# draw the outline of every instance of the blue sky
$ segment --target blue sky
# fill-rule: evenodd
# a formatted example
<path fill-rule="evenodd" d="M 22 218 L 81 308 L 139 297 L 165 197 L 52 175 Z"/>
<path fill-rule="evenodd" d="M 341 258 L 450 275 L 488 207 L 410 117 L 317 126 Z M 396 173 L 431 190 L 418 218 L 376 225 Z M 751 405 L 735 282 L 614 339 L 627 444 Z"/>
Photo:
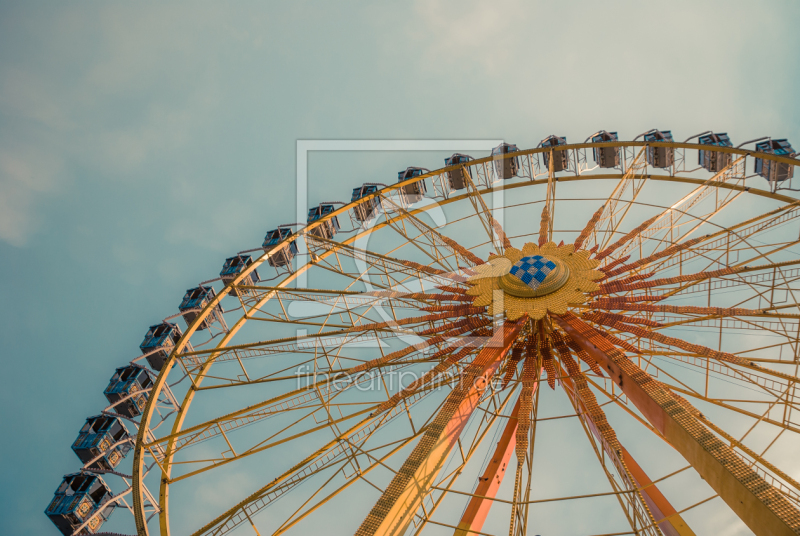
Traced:
<path fill-rule="evenodd" d="M 626 140 L 650 128 L 671 129 L 678 140 L 708 129 L 728 132 L 735 143 L 766 135 L 786 137 L 800 148 L 800 35 L 796 30 L 800 4 L 791 1 L 749 2 L 396 2 L 16 2 L 0 1 L 0 326 L 4 372 L 0 378 L 2 413 L 0 515 L 8 534 L 54 533 L 42 512 L 61 475 L 77 465 L 69 446 L 84 418 L 102 407 L 102 390 L 115 367 L 133 357 L 148 325 L 175 311 L 185 288 L 216 275 L 226 254 L 259 245 L 267 228 L 296 219 L 294 208 L 295 143 L 299 139 L 488 139 L 502 138 L 529 148 L 551 133 L 579 142 L 598 129 L 617 130 Z M 360 181 L 388 182 L 405 165 L 440 166 L 439 160 L 423 161 L 425 155 L 387 154 L 376 157 L 320 155 L 309 160 L 310 201 L 345 198 Z"/>

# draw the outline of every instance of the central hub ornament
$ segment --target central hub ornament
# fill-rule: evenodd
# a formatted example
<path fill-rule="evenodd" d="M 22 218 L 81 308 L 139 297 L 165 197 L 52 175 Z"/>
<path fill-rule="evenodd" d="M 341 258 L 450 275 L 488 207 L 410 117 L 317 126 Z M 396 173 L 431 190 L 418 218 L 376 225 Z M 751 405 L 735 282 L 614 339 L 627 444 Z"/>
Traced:
<path fill-rule="evenodd" d="M 559 259 L 555 257 L 552 258 L 540 255 L 523 257 L 511 266 L 509 273 L 500 277 L 498 281 L 501 288 L 508 294 L 519 297 L 532 297 L 543 296 L 562 288 L 569 278 L 570 272 L 568 267 Z"/>
<path fill-rule="evenodd" d="M 473 268 L 475 274 L 466 281 L 471 287 L 466 293 L 476 297 L 473 303 L 479 306 L 488 306 L 488 311 L 492 316 L 503 312 L 509 320 L 515 320 L 526 314 L 533 320 L 541 319 L 548 313 L 559 315 L 566 313 L 568 307 L 586 303 L 590 292 L 597 290 L 598 285 L 595 281 L 603 277 L 603 273 L 596 269 L 600 262 L 591 258 L 587 250 L 575 251 L 573 244 L 557 246 L 553 241 L 540 246 L 529 242 L 521 249 L 507 248 L 503 255 L 491 256 L 485 264 Z"/>

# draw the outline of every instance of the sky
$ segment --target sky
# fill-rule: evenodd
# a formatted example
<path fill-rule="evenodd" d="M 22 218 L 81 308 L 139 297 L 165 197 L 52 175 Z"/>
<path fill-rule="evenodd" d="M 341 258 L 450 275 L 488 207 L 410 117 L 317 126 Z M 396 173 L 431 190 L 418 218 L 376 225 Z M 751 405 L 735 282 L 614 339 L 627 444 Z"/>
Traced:
<path fill-rule="evenodd" d="M 43 512 L 62 474 L 76 467 L 69 447 L 85 417 L 102 406 L 102 390 L 115 367 L 134 356 L 148 325 L 175 311 L 185 288 L 215 276 L 226 255 L 261 244 L 265 230 L 295 220 L 294 183 L 297 139 L 504 139 L 527 149 L 552 133 L 579 143 L 598 129 L 615 130 L 626 140 L 650 128 L 671 129 L 678 140 L 709 129 L 728 133 L 735 143 L 767 135 L 800 144 L 800 35 L 796 30 L 800 4 L 790 1 L 563 2 L 469 1 L 369 2 L 234 2 L 0 1 L 0 309 L 2 433 L 0 440 L 0 517 L 8 534 L 54 534 Z M 360 182 L 391 182 L 397 170 L 413 164 L 435 169 L 443 163 L 424 154 L 332 155 L 320 153 L 309 159 L 309 201 L 344 199 Z"/>

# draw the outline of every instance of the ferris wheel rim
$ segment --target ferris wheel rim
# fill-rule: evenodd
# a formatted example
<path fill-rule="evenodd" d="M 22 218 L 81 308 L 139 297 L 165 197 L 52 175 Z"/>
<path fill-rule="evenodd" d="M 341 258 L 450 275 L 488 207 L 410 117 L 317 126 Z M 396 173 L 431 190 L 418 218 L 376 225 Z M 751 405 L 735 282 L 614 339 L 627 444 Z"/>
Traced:
<path fill-rule="evenodd" d="M 162 369 L 153 387 L 153 395 L 149 398 L 143 414 L 134 450 L 133 490 L 134 514 L 139 534 L 149 534 L 143 506 L 141 488 L 144 436 L 149 431 L 154 402 L 164 386 L 176 354 L 181 352 L 197 328 L 237 283 L 270 258 L 270 253 L 278 251 L 290 240 L 286 239 L 273 249 L 262 254 L 243 272 L 216 294 L 187 329 Z M 589 144 L 575 144 L 549 148 L 532 149 L 470 161 L 469 165 L 553 150 L 599 147 L 642 147 L 648 145 L 716 151 L 757 157 L 800 166 L 798 160 L 733 148 L 680 143 L 652 142 L 648 143 L 622 142 L 606 142 Z M 461 166 L 452 166 L 433 171 L 380 190 L 376 193 L 345 205 L 315 222 L 298 229 L 305 236 L 313 228 L 334 217 L 344 214 L 373 197 L 377 197 L 402 187 L 443 173 Z M 714 184 L 713 186 L 745 191 L 758 196 L 785 203 L 800 203 L 797 199 L 775 192 L 742 186 L 725 184 Z M 481 196 L 499 191 L 546 184 L 548 179 L 522 181 L 479 189 L 476 193 Z M 400 220 L 426 212 L 438 205 L 446 205 L 467 199 L 471 194 L 465 193 L 443 199 L 432 204 L 397 215 Z M 625 173 L 608 174 L 586 174 L 575 176 L 558 176 L 558 182 L 571 182 L 587 180 L 609 180 L 620 179 Z M 169 535 L 168 482 L 162 480 L 159 504 L 166 524 L 161 524 L 162 535 Z M 701 185 L 707 182 L 701 179 L 668 175 L 647 174 L 646 178 L 650 180 Z M 246 316 L 242 316 L 219 341 L 215 350 L 224 348 L 247 321 Z M 310 269 L 314 263 L 307 258 L 304 263 L 278 283 L 276 287 L 287 285 L 296 279 L 298 275 Z M 386 227 L 386 223 L 382 222 L 339 243 L 339 247 L 343 247 Z M 181 425 L 191 405 L 191 400 L 183 400 L 176 423 L 180 421 Z M 262 306 L 274 296 L 274 290 L 259 301 L 257 307 Z M 197 391 L 192 389 L 185 395 L 192 399 Z M 207 366 L 214 362 L 210 359 Z"/>

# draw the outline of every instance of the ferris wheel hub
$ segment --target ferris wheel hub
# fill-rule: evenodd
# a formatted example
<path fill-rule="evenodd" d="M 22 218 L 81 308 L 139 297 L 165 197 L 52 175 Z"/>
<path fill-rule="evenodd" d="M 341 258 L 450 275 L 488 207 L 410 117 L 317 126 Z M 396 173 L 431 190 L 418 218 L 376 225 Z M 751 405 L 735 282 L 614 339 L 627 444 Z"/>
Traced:
<path fill-rule="evenodd" d="M 564 286 L 569 279 L 570 271 L 566 264 L 554 256 L 533 255 L 523 257 L 511 266 L 509 272 L 499 278 L 498 283 L 505 293 L 514 296 L 524 298 L 530 298 L 542 296 L 555 292 Z"/>
<path fill-rule="evenodd" d="M 572 244 L 559 246 L 550 242 L 540 246 L 529 242 L 521 249 L 509 248 L 501 255 L 491 256 L 487 263 L 473 268 L 477 273 L 466 282 L 472 286 L 467 293 L 476 297 L 474 304 L 478 306 L 487 306 L 491 315 L 503 313 L 511 320 L 515 320 L 526 314 L 533 320 L 541 319 L 548 313 L 560 315 L 566 313 L 568 307 L 586 303 L 590 293 L 598 288 L 596 281 L 604 275 L 596 269 L 600 262 L 589 258 L 589 252 L 585 250 L 576 251 Z"/>

